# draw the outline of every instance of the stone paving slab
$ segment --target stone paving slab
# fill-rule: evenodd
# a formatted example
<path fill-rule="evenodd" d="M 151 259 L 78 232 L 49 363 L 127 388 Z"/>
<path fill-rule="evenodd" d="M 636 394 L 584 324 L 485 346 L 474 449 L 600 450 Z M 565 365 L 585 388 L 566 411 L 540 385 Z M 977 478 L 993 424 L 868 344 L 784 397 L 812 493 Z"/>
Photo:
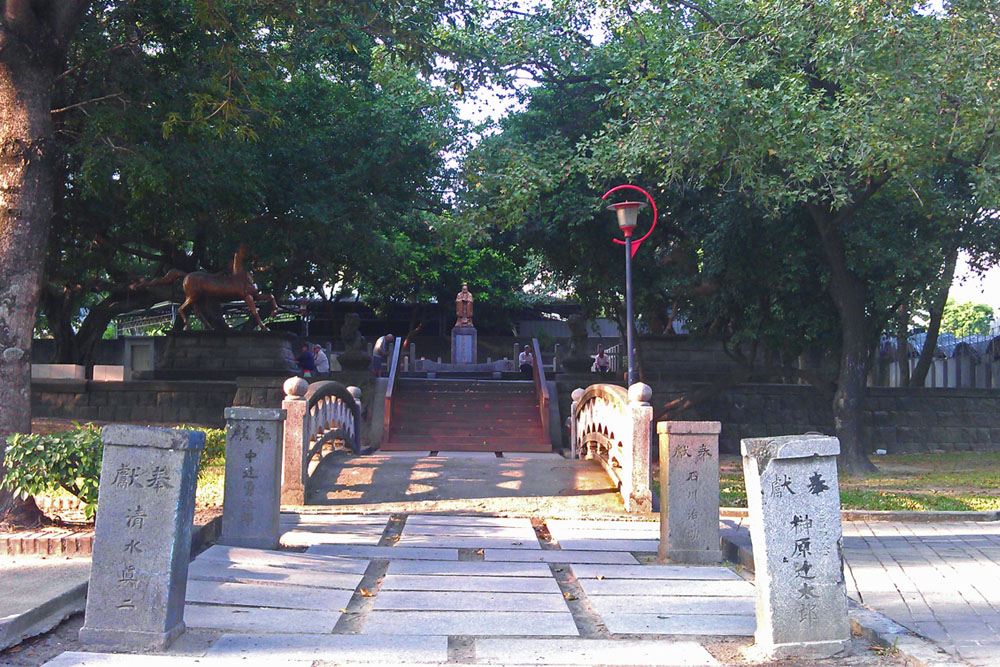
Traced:
<path fill-rule="evenodd" d="M 385 526 L 377 524 L 373 525 L 339 524 L 318 523 L 281 523 L 280 528 L 284 531 L 298 531 L 321 534 L 375 535 L 380 537 L 384 530 Z"/>
<path fill-rule="evenodd" d="M 407 575 L 387 575 L 382 582 L 381 590 L 436 591 L 553 593 L 560 594 L 560 590 L 556 580 L 532 577 L 527 578 L 504 576 L 497 577 L 485 576 L 470 577 Z"/>
<path fill-rule="evenodd" d="M 633 596 L 602 595 L 589 597 L 591 602 L 599 614 L 630 613 L 666 615 L 692 614 L 709 615 L 755 615 L 755 599 L 751 596 L 738 597 L 732 596 L 705 597 L 685 596 Z"/>
<path fill-rule="evenodd" d="M 524 526 L 457 525 L 427 524 L 411 525 L 407 522 L 402 531 L 402 535 L 444 536 L 465 537 L 485 537 L 536 540 L 536 535 L 530 524 Z"/>
<path fill-rule="evenodd" d="M 184 614 L 184 621 L 188 628 L 212 629 L 231 632 L 327 634 L 331 633 L 341 613 L 309 610 L 253 608 L 217 605 L 186 604 Z"/>
<path fill-rule="evenodd" d="M 385 526 L 389 519 L 389 515 L 340 514 L 330 513 L 322 514 L 281 512 L 279 520 L 282 525 L 328 525 Z"/>
<path fill-rule="evenodd" d="M 756 628 L 756 620 L 754 615 L 707 615 L 685 614 L 669 615 L 663 614 L 619 613 L 601 614 L 609 631 L 613 634 L 652 634 L 673 635 L 752 636 Z"/>
<path fill-rule="evenodd" d="M 397 547 L 434 548 L 460 548 L 477 549 L 481 548 L 502 549 L 541 549 L 540 545 L 533 532 L 530 538 L 521 538 L 467 537 L 441 536 L 409 535 L 404 533 L 397 542 Z"/>
<path fill-rule="evenodd" d="M 350 634 L 325 636 L 293 634 L 247 635 L 230 634 L 222 637 L 207 651 L 206 657 L 242 658 L 249 667 L 250 663 L 267 661 L 275 665 L 291 660 L 320 660 L 334 662 L 384 662 L 390 664 L 407 664 L 417 662 L 443 662 L 447 660 L 447 637 L 410 635 L 392 637 L 390 641 L 383 637 Z"/>
<path fill-rule="evenodd" d="M 342 590 L 236 583 L 188 580 L 185 599 L 187 603 L 219 604 L 237 606 L 254 606 L 289 609 L 335 611 L 345 608 L 353 595 L 353 590 Z"/>
<path fill-rule="evenodd" d="M 43 667 L 205 667 L 209 664 L 213 667 L 236 667 L 237 663 L 235 659 L 217 660 L 208 660 L 202 657 L 163 655 L 147 655 L 80 652 L 65 652 L 45 663 Z M 282 663 L 298 667 L 305 667 L 312 664 L 312 660 L 304 659 L 302 660 L 289 660 Z M 246 666 L 248 662 L 245 658 L 239 658 L 239 664 Z"/>
<path fill-rule="evenodd" d="M 307 549 L 306 555 L 343 556 L 354 558 L 377 559 L 437 560 L 452 561 L 458 561 L 458 549 L 408 548 L 381 546 L 338 545 L 327 544 L 312 546 Z"/>
<path fill-rule="evenodd" d="M 309 547 L 317 545 L 332 544 L 376 546 L 381 538 L 381 533 L 333 533 L 305 530 L 291 530 L 282 533 L 280 537 L 280 544 L 285 547 Z"/>
<path fill-rule="evenodd" d="M 628 665 L 651 665 L 668 663 L 675 666 L 698 666 L 719 664 L 702 646 L 693 641 L 633 640 L 629 641 L 598 639 L 491 639 L 476 640 L 476 655 L 478 663 L 491 664 L 509 664 L 513 663 L 550 665 L 566 663 Z"/>
<path fill-rule="evenodd" d="M 285 552 L 214 545 L 198 556 L 196 562 L 206 560 L 246 564 L 257 564 L 281 568 L 314 570 L 336 572 L 363 574 L 368 565 L 354 558 Z"/>
<path fill-rule="evenodd" d="M 660 534 L 659 523 L 604 522 L 595 524 L 575 526 L 574 522 L 560 521 L 547 521 L 546 524 L 555 539 L 566 538 L 582 538 L 595 539 L 610 538 L 633 539 L 657 539 Z"/>
<path fill-rule="evenodd" d="M 597 580 L 583 579 L 580 583 L 589 596 L 612 595 L 637 596 L 709 596 L 742 597 L 755 595 L 753 585 L 745 581 L 717 580 L 641 580 L 637 579 L 623 580 Z"/>
<path fill-rule="evenodd" d="M 624 552 L 598 551 L 521 550 L 515 549 L 485 549 L 483 558 L 487 561 L 573 563 L 610 564 L 638 565 L 639 563 L 632 554 Z"/>
<path fill-rule="evenodd" d="M 292 588 L 313 587 L 331 589 L 354 590 L 361 579 L 361 574 L 342 573 L 325 571 L 271 567 L 263 565 L 222 563 L 198 559 L 189 565 L 188 576 L 190 580 L 260 584 L 278 587 L 283 586 Z M 368 561 L 355 561 L 366 566 Z"/>
<path fill-rule="evenodd" d="M 531 577 L 551 577 L 552 573 L 547 564 L 541 563 L 462 561 L 456 562 L 446 561 L 391 561 L 388 568 L 388 574 L 404 575 L 487 576 Z"/>
<path fill-rule="evenodd" d="M 417 515 L 408 515 L 406 520 L 405 527 L 424 526 L 434 525 L 451 527 L 456 526 L 477 526 L 512 527 L 532 530 L 532 525 L 530 519 L 524 518 L 512 518 L 457 515 Z"/>
<path fill-rule="evenodd" d="M 503 612 L 523 611 L 528 612 L 566 612 L 567 608 L 565 600 L 559 592 L 549 593 L 474 592 L 381 590 L 375 600 L 374 610 L 439 611 L 472 611 L 485 610 Z"/>
<path fill-rule="evenodd" d="M 362 633 L 370 635 L 466 635 L 489 636 L 515 635 L 522 636 L 578 636 L 578 631 L 571 613 L 524 612 L 462 611 L 447 612 L 425 611 L 416 612 L 400 611 L 374 611 L 369 614 Z"/>
<path fill-rule="evenodd" d="M 634 552 L 657 552 L 659 545 L 659 540 L 625 539 L 610 538 L 592 539 L 565 538 L 557 540 L 562 549 L 569 550 L 574 550 Z"/>
<path fill-rule="evenodd" d="M 612 567 L 603 565 L 579 564 L 572 567 L 573 571 L 577 578 L 634 579 L 648 579 L 743 580 L 739 575 L 726 567 L 716 566 L 653 565 L 637 566 L 616 566 Z"/>

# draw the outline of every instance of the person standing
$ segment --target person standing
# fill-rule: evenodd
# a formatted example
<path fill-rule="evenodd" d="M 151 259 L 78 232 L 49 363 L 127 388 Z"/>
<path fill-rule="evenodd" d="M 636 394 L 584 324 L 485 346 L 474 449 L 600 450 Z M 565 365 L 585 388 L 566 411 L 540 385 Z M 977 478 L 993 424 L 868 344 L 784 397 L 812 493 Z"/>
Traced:
<path fill-rule="evenodd" d="M 525 345 L 522 352 L 519 355 L 518 360 L 519 368 L 523 376 L 530 379 L 533 375 L 534 358 L 530 351 L 529 346 Z"/>
<path fill-rule="evenodd" d="M 308 343 L 302 345 L 300 355 L 295 359 L 301 371 L 304 378 L 310 378 L 317 374 L 317 370 L 314 357 Z"/>
<path fill-rule="evenodd" d="M 330 373 L 330 365 L 328 357 L 322 347 L 318 344 L 314 344 L 313 349 L 313 354 L 316 368 L 318 373 L 325 375 Z"/>
<path fill-rule="evenodd" d="M 373 348 L 372 359 L 372 369 L 375 377 L 381 377 L 382 370 L 385 358 L 390 354 L 395 339 L 392 334 L 387 334 L 377 339 Z"/>

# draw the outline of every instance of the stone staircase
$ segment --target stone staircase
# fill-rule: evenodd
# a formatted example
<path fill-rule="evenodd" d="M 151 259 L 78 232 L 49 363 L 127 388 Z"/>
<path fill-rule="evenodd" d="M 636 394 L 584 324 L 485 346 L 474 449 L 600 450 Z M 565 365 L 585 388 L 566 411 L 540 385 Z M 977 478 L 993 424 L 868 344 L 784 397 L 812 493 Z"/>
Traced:
<path fill-rule="evenodd" d="M 552 447 L 549 435 L 543 431 L 534 382 L 524 380 L 399 378 L 394 389 L 391 426 L 387 443 L 381 448 L 386 451 L 532 452 L 551 452 Z"/>

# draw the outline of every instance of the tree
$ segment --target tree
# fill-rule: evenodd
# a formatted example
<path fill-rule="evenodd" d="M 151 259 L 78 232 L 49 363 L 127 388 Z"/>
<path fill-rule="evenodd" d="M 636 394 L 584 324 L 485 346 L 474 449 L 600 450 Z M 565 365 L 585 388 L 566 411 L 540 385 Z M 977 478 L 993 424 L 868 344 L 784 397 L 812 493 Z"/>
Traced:
<path fill-rule="evenodd" d="M 7 0 L 0 4 L 0 456 L 8 433 L 30 431 L 30 353 L 48 233 L 58 192 L 68 184 L 58 179 L 58 156 L 52 120 L 54 87 L 58 80 L 73 73 L 63 66 L 77 29 L 85 16 L 98 23 L 106 13 L 131 10 L 141 17 L 144 9 L 188 13 L 208 31 L 222 37 L 219 49 L 203 62 L 216 66 L 217 76 L 204 78 L 205 85 L 187 94 L 188 108 L 171 116 L 165 129 L 209 127 L 220 133 L 252 139 L 252 120 L 269 112 L 255 95 L 261 82 L 285 76 L 294 66 L 295 49 L 287 48 L 316 39 L 315 45 L 332 45 L 358 51 L 357 44 L 377 42 L 406 67 L 419 66 L 429 72 L 432 56 L 439 48 L 440 21 L 444 16 L 454 21 L 463 11 L 446 0 L 420 0 L 408 3 L 303 0 L 285 3 L 245 0 L 222 4 L 198 1 L 171 3 L 156 0 L 118 5 L 93 4 L 87 0 Z M 141 20 L 126 40 L 106 45 L 111 49 L 131 49 L 174 56 L 154 34 L 142 31 Z M 0 497 L 0 517 L 10 504 L 9 495 Z M 89 100 L 76 100 L 57 109 L 63 111 Z"/>
<path fill-rule="evenodd" d="M 942 319 L 941 326 L 944 331 L 950 332 L 959 338 L 975 335 L 985 336 L 989 334 L 994 314 L 993 308 L 986 304 L 979 304 L 971 302 L 956 302 L 952 299 L 948 299 Z"/>
<path fill-rule="evenodd" d="M 929 271 L 906 249 L 923 252 L 941 242 L 941 227 L 932 218 L 913 230 L 881 214 L 885 205 L 912 191 L 915 201 L 933 189 L 937 164 L 959 165 L 966 169 L 981 207 L 995 200 L 998 171 L 994 112 L 1000 91 L 994 76 L 1000 57 L 1000 27 L 994 14 L 976 2 L 953 2 L 942 16 L 917 13 L 907 2 L 753 3 L 722 1 L 698 6 L 688 3 L 618 14 L 613 28 L 632 57 L 611 97 L 624 108 L 623 114 L 585 144 L 598 169 L 630 175 L 652 170 L 665 183 L 682 181 L 744 191 L 778 219 L 798 208 L 807 212 L 797 223 L 808 226 L 822 255 L 828 293 L 836 308 L 840 333 L 840 365 L 832 410 L 842 448 L 841 467 L 852 474 L 872 470 L 862 433 L 861 408 L 875 341 L 901 300 Z M 898 273 L 894 290 L 884 290 L 887 269 Z M 907 216 L 916 225 L 921 216 Z"/>

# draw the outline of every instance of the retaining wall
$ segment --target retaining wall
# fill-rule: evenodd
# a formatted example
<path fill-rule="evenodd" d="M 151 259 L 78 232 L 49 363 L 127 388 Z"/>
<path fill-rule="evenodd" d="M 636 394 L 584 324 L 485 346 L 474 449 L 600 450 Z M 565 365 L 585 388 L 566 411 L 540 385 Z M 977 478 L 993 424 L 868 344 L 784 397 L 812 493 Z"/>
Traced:
<path fill-rule="evenodd" d="M 908 453 L 937 450 L 952 451 L 1000 451 L 1000 390 L 901 388 L 869 388 L 863 415 L 866 430 L 872 449 L 885 449 L 890 453 Z M 673 418 L 721 421 L 720 449 L 728 453 L 738 453 L 740 439 L 809 432 L 834 433 L 831 403 L 808 385 L 746 384 L 725 391 L 713 398 Z M 584 387 L 598 380 L 594 375 L 564 375 L 557 377 L 561 416 L 564 421 L 569 415 L 570 394 L 575 387 Z M 658 410 L 668 401 L 702 385 L 653 382 L 653 406 Z"/>

